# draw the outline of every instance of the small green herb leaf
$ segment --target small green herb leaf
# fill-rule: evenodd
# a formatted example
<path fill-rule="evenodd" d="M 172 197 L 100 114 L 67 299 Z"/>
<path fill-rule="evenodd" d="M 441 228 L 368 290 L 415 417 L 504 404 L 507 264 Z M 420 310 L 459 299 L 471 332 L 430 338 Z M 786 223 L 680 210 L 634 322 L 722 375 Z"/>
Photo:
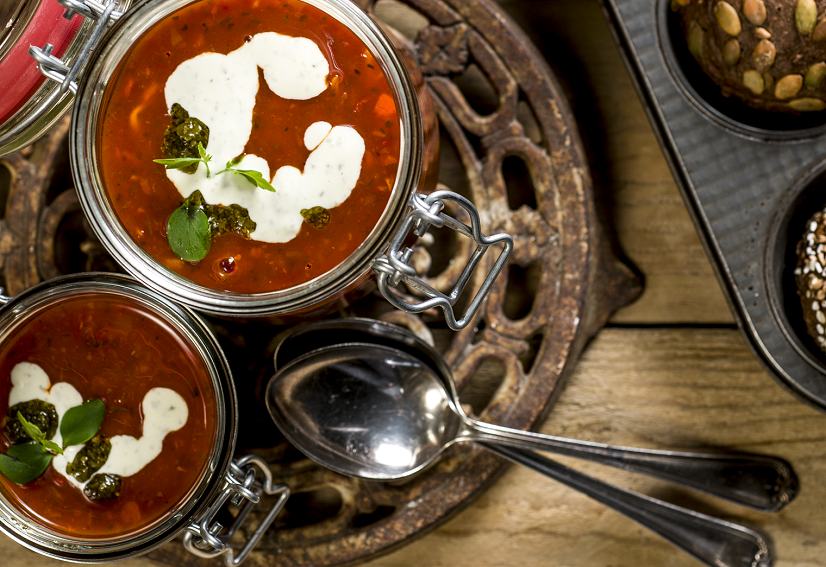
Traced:
<path fill-rule="evenodd" d="M 206 154 L 204 146 L 199 142 L 197 147 L 200 158 L 204 161 L 204 163 L 211 161 L 211 156 L 207 154 Z"/>
<path fill-rule="evenodd" d="M 52 441 L 48 440 L 44 440 L 42 444 L 44 448 L 53 454 L 63 454 L 63 451 L 61 447 Z"/>
<path fill-rule="evenodd" d="M 35 443 L 40 445 L 43 447 L 42 451 L 48 450 L 55 454 L 63 454 L 63 452 L 59 445 L 47 439 L 44 433 L 40 430 L 38 426 L 30 422 L 18 411 L 17 417 L 27 434 Z"/>
<path fill-rule="evenodd" d="M 26 433 L 31 439 L 37 443 L 41 443 L 45 440 L 45 436 L 43 432 L 38 427 L 27 420 L 23 416 L 19 411 L 17 417 Z"/>
<path fill-rule="evenodd" d="M 66 411 L 61 421 L 60 428 L 64 448 L 73 445 L 79 445 L 85 443 L 95 435 L 100 428 L 105 415 L 105 405 L 103 401 L 99 399 L 93 399 L 79 406 L 73 407 Z"/>
<path fill-rule="evenodd" d="M 266 180 L 261 172 L 254 170 L 246 170 L 234 169 L 234 167 L 242 162 L 246 154 L 241 154 L 226 163 L 225 169 L 220 171 L 215 174 L 216 176 L 223 173 L 230 172 L 241 175 L 254 186 L 259 187 L 271 192 L 275 192 L 275 188 Z"/>
<path fill-rule="evenodd" d="M 249 182 L 256 186 L 271 192 L 275 192 L 275 188 L 266 180 L 260 172 L 253 170 L 241 170 L 231 169 L 230 171 L 243 176 Z"/>
<path fill-rule="evenodd" d="M 180 169 L 186 167 L 195 163 L 200 163 L 202 160 L 198 158 L 174 158 L 170 159 L 156 159 L 152 161 L 166 166 L 166 169 Z"/>
<path fill-rule="evenodd" d="M 211 156 L 206 153 L 203 146 L 199 141 L 198 146 L 199 159 L 190 157 L 182 158 L 158 159 L 152 160 L 156 163 L 163 165 L 168 169 L 182 169 L 197 163 L 204 163 L 206 169 L 207 177 L 211 176 L 210 175 L 208 163 L 211 161 Z"/>
<path fill-rule="evenodd" d="M 211 232 L 208 217 L 201 208 L 191 205 L 185 201 L 182 205 L 173 212 L 168 221 L 167 230 L 168 241 L 172 251 L 185 261 L 194 262 L 202 260 L 207 254 L 211 245 Z"/>
<path fill-rule="evenodd" d="M 53 457 L 52 453 L 44 452 L 41 445 L 34 443 L 28 443 L 11 446 L 5 454 L 0 454 L 0 472 L 10 480 L 18 484 L 25 484 L 39 477 L 49 465 Z"/>

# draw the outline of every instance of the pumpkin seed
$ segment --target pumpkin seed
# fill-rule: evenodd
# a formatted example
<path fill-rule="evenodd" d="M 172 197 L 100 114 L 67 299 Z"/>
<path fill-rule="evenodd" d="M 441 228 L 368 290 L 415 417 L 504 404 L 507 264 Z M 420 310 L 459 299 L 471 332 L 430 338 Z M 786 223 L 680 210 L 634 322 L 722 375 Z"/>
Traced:
<path fill-rule="evenodd" d="M 772 37 L 770 32 L 764 28 L 760 27 L 759 27 L 754 30 L 754 35 L 759 38 L 762 39 L 769 39 Z"/>
<path fill-rule="evenodd" d="M 803 77 L 798 74 L 791 74 L 785 76 L 778 80 L 774 91 L 775 97 L 781 100 L 789 99 L 797 94 L 802 87 L 803 83 Z"/>
<path fill-rule="evenodd" d="M 776 49 L 773 43 L 766 39 L 762 39 L 758 43 L 753 52 L 753 59 L 755 67 L 758 71 L 765 72 L 773 65 L 776 55 Z"/>
<path fill-rule="evenodd" d="M 743 85 L 756 95 L 760 95 L 764 90 L 764 80 L 762 75 L 758 71 L 751 69 L 744 71 L 743 78 Z"/>
<path fill-rule="evenodd" d="M 809 88 L 816 88 L 822 85 L 826 76 L 826 62 L 820 62 L 810 66 L 805 75 L 804 80 L 805 86 Z"/>
<path fill-rule="evenodd" d="M 747 19 L 753 24 L 757 26 L 761 25 L 766 20 L 767 12 L 763 0 L 745 0 L 743 4 L 743 12 Z"/>
<path fill-rule="evenodd" d="M 798 31 L 802 34 L 806 35 L 812 32 L 815 26 L 817 19 L 817 8 L 815 0 L 798 0 L 795 9 L 795 24 Z"/>
<path fill-rule="evenodd" d="M 700 60 L 703 58 L 704 48 L 703 50 L 705 32 L 701 26 L 695 21 L 691 21 L 688 28 L 687 43 L 689 51 L 696 59 Z"/>
<path fill-rule="evenodd" d="M 764 84 L 765 84 L 765 88 L 771 88 L 774 83 L 774 79 L 772 75 L 768 72 L 764 72 L 762 76 L 763 76 Z"/>
<path fill-rule="evenodd" d="M 715 17 L 723 30 L 728 34 L 735 37 L 739 35 L 742 29 L 740 20 L 736 10 L 728 2 L 721 0 L 715 5 Z M 813 2 L 815 0 L 809 0 Z"/>
<path fill-rule="evenodd" d="M 732 38 L 725 43 L 723 49 L 722 54 L 724 62 L 730 67 L 736 65 L 739 60 L 741 52 L 740 44 L 737 39 Z"/>
<path fill-rule="evenodd" d="M 819 22 L 816 26 L 812 34 L 812 40 L 817 42 L 821 41 L 826 40 L 826 19 Z"/>
<path fill-rule="evenodd" d="M 812 111 L 821 111 L 826 109 L 826 103 L 819 99 L 808 97 L 804 98 L 795 99 L 789 102 L 789 105 L 792 109 L 803 112 Z"/>

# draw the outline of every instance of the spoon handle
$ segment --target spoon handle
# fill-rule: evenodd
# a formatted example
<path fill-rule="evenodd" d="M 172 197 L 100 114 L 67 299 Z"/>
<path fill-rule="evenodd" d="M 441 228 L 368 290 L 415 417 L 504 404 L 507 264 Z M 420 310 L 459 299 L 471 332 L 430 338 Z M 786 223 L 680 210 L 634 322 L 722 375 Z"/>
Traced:
<path fill-rule="evenodd" d="M 482 442 L 486 448 L 517 463 L 526 466 L 581 492 L 615 510 L 656 533 L 702 562 L 713 567 L 771 567 L 772 557 L 766 540 L 759 534 L 748 528 L 683 508 L 609 484 L 569 468 L 529 451 Z"/>
<path fill-rule="evenodd" d="M 750 454 L 717 454 L 676 452 L 622 447 L 581 441 L 507 428 L 465 418 L 465 428 L 459 438 L 533 450 L 547 451 L 584 459 L 651 476 L 763 512 L 777 512 L 794 499 L 798 492 L 798 479 L 790 464 L 784 460 L 776 457 Z"/>

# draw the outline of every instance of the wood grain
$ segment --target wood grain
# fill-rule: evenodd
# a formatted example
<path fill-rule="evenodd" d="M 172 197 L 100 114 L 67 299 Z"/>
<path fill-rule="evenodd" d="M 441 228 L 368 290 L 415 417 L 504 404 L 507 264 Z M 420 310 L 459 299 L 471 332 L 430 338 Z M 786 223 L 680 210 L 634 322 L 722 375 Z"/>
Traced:
<path fill-rule="evenodd" d="M 542 431 L 592 441 L 654 448 L 695 449 L 717 447 L 779 455 L 793 463 L 802 481 L 802 495 L 779 515 L 764 515 L 667 486 L 663 482 L 601 466 L 560 457 L 559 461 L 607 481 L 758 529 L 774 538 L 778 567 L 810 567 L 826 565 L 826 541 L 823 537 L 826 484 L 819 481 L 826 473 L 826 417 L 791 398 L 761 369 L 744 344 L 738 331 L 725 329 L 668 329 L 604 329 L 590 345 Z M 642 565 L 693 567 L 699 563 L 629 520 L 582 495 L 526 469 L 512 466 L 500 481 L 467 510 L 430 535 L 394 553 L 368 563 L 370 567 L 440 566 L 461 567 L 638 567 Z M 61 563 L 43 558 L 1 537 L 0 556 L 11 560 L 0 564 L 10 567 L 57 567 Z M 123 562 L 124 567 L 157 567 L 154 563 L 140 558 Z"/>
<path fill-rule="evenodd" d="M 766 516 L 672 488 L 660 482 L 596 465 L 559 458 L 564 463 L 614 483 L 748 525 L 773 537 L 779 567 L 826 567 L 825 517 L 826 485 L 826 417 L 791 398 L 758 366 L 735 329 L 660 328 L 656 325 L 729 323 L 733 320 L 597 4 L 590 0 L 508 0 L 502 4 L 528 32 L 563 82 L 582 130 L 604 217 L 625 254 L 643 272 L 647 286 L 640 300 L 616 313 L 611 321 L 625 325 L 644 324 L 655 328 L 611 328 L 603 330 L 588 347 L 552 415 L 541 429 L 545 432 L 594 441 L 654 448 L 695 449 L 712 446 L 775 454 L 790 460 L 801 478 L 802 495 L 779 515 Z M 367 563 L 371 567 L 441 566 L 460 567 L 629 567 L 648 566 L 691 567 L 700 564 L 629 520 L 575 492 L 527 470 L 512 466 L 503 478 L 475 504 L 432 534 L 394 553 Z M 4 567 L 56 567 L 62 563 L 40 557 L 0 535 L 0 564 Z M 156 567 L 156 563 L 140 558 L 120 563 L 126 567 Z"/>
<path fill-rule="evenodd" d="M 826 566 L 826 542 L 822 537 L 826 486 L 818 480 L 826 473 L 826 417 L 789 397 L 756 363 L 735 329 L 605 329 L 593 341 L 542 431 L 586 440 L 654 448 L 684 448 L 722 447 L 782 456 L 793 463 L 802 481 L 803 494 L 779 515 L 764 515 L 668 486 L 658 481 L 601 466 L 561 458 L 557 460 L 607 481 L 758 529 L 774 538 L 778 567 Z M 414 565 L 465 567 L 494 567 L 516 565 L 523 567 L 583 567 L 696 566 L 697 562 L 632 522 L 592 500 L 526 469 L 513 466 L 502 480 L 469 509 L 426 538 L 398 552 L 370 563 L 370 567 L 398 567 Z"/>
<path fill-rule="evenodd" d="M 638 301 L 616 313 L 610 321 L 617 323 L 733 323 L 732 317 L 668 167 L 597 2 L 577 0 L 532 1 L 522 0 L 501 0 L 500 4 L 528 34 L 546 58 L 567 92 L 585 144 L 594 180 L 598 205 L 603 209 L 603 218 L 614 231 L 622 250 L 644 275 L 646 288 Z"/>

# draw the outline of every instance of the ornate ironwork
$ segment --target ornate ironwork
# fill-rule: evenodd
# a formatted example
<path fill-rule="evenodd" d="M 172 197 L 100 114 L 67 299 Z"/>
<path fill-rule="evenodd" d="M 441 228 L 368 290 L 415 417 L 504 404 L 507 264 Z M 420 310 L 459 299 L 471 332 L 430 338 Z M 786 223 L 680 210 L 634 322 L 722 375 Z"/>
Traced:
<path fill-rule="evenodd" d="M 519 29 L 488 0 L 407 0 L 407 5 L 428 21 L 412 42 L 433 100 L 443 137 L 441 181 L 473 202 L 479 210 L 482 230 L 487 234 L 505 232 L 514 236 L 514 251 L 472 324 L 455 334 L 438 324 L 435 312 L 414 316 L 392 311 L 385 301 L 369 297 L 342 308 L 342 315 L 372 316 L 406 326 L 440 349 L 455 375 L 464 402 L 485 421 L 526 429 L 539 423 L 556 398 L 586 341 L 602 326 L 611 312 L 638 295 L 640 283 L 612 254 L 595 216 L 591 182 L 573 118 L 551 72 Z M 335 474 L 307 460 L 284 440 L 267 414 L 260 395 L 273 370 L 271 356 L 279 329 L 265 323 L 214 321 L 214 326 L 232 366 L 242 407 L 238 450 L 260 456 L 269 464 L 274 482 L 288 484 L 292 497 L 246 562 L 258 566 L 330 566 L 356 562 L 387 551 L 426 533 L 480 494 L 504 469 L 504 461 L 486 451 L 462 444 L 452 447 L 438 464 L 403 483 L 364 482 Z M 117 268 L 86 229 L 71 188 L 65 159 L 66 121 L 34 146 L 0 160 L 11 171 L 4 218 L 0 222 L 0 267 L 6 292 L 13 295 L 41 280 L 69 271 Z M 434 289 L 453 289 L 477 246 L 472 240 L 438 233 L 419 240 L 409 261 Z M 495 95 L 494 109 L 482 110 L 463 82 L 475 67 Z M 151 553 L 154 560 L 176 566 L 203 564 L 176 542 Z M 513 159 L 521 160 L 529 174 L 522 191 L 503 174 Z M 446 202 L 446 212 L 463 223 L 468 221 L 460 208 Z M 247 522 L 251 533 L 264 518 L 253 511 Z M 470 295 L 481 286 L 483 274 L 468 281 Z M 422 294 L 409 287 L 403 292 L 413 301 Z M 215 519 L 230 526 L 233 517 Z"/>

